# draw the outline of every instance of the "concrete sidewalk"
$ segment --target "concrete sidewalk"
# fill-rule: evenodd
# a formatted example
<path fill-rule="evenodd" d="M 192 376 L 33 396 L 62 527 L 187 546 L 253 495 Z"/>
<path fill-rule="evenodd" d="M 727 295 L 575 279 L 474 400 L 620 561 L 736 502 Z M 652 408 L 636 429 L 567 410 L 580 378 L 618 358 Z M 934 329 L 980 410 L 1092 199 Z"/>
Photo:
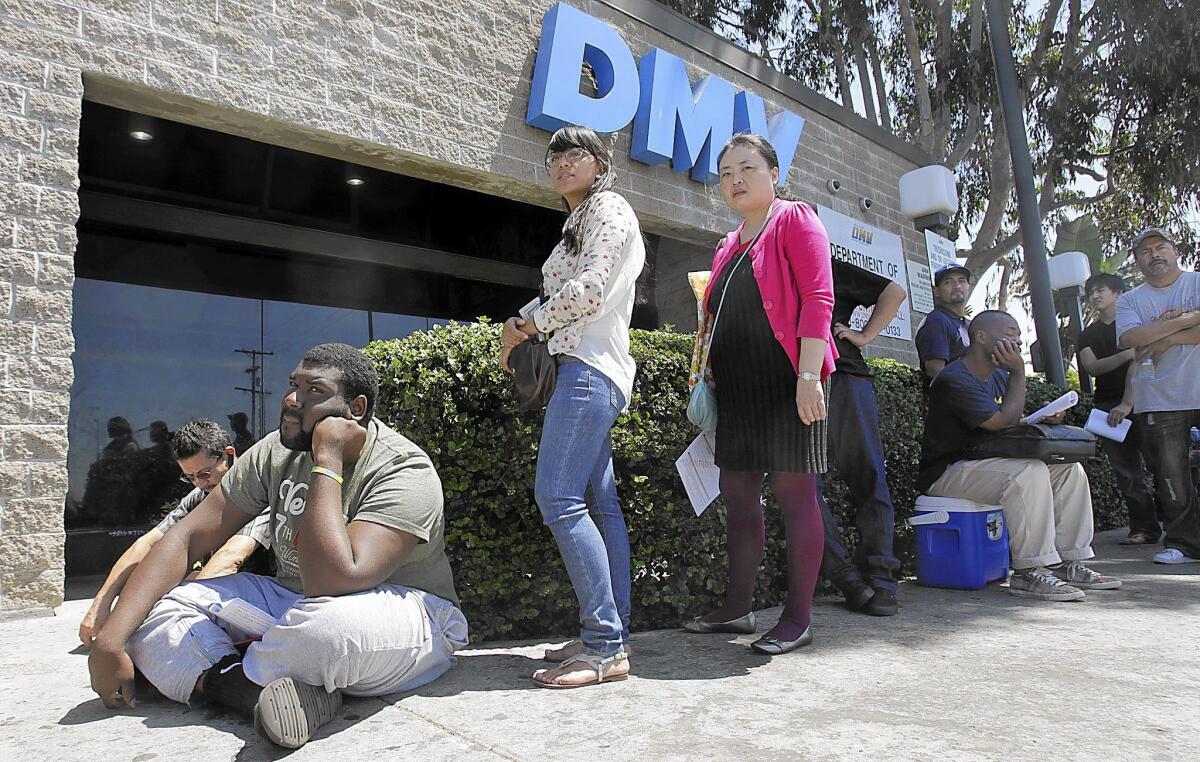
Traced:
<path fill-rule="evenodd" d="M 818 601 L 814 647 L 773 659 L 754 655 L 746 646 L 753 637 L 689 635 L 675 630 L 634 634 L 633 676 L 626 682 L 571 691 L 538 690 L 529 680 L 545 644 L 532 641 L 490 644 L 462 651 L 459 667 L 429 687 L 385 699 L 348 699 L 341 715 L 293 758 L 485 760 L 881 759 L 1116 759 L 1195 760 L 1200 753 L 1200 564 L 1169 567 L 1150 564 L 1153 549 L 1120 547 L 1119 532 L 1097 537 L 1095 568 L 1126 581 L 1122 590 L 1090 593 L 1083 603 L 1041 603 L 1008 596 L 997 584 L 976 593 L 901 586 L 902 614 L 883 620 L 847 612 L 831 598 Z M 0 624 L 0 758 L 11 760 L 258 760 L 290 756 L 257 737 L 249 723 L 205 708 L 150 701 L 130 710 L 108 712 L 89 689 L 85 657 L 75 634 L 87 600 L 67 602 L 54 618 Z M 760 617 L 760 632 L 779 614 L 776 608 Z"/>

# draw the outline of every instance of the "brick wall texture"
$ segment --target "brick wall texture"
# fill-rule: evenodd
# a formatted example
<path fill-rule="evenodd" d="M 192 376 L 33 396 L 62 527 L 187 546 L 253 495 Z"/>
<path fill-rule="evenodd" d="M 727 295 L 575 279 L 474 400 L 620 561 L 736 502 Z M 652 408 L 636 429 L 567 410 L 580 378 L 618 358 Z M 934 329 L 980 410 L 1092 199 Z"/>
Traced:
<path fill-rule="evenodd" d="M 206 112 L 236 113 L 263 126 L 264 135 L 283 126 L 338 143 L 365 163 L 400 168 L 522 200 L 554 205 L 541 162 L 547 134 L 524 125 L 534 57 L 547 0 L 324 0 L 0 0 L 0 617 L 46 613 L 62 601 L 67 429 L 73 346 L 71 319 L 81 101 L 97 88 L 171 94 L 165 102 L 187 104 L 182 120 L 203 124 Z M 924 256 L 924 242 L 899 215 L 897 177 L 916 165 L 771 89 L 599 2 L 571 1 L 619 29 L 636 57 L 657 46 L 687 59 L 694 77 L 710 71 L 767 98 L 769 115 L 784 106 L 809 120 L 789 177 L 794 193 L 902 235 L 911 258 Z M 664 321 L 690 331 L 695 316 L 682 272 L 707 267 L 715 237 L 733 223 L 717 192 L 663 166 L 648 167 L 628 161 L 629 129 L 617 138 L 621 187 L 649 229 L 681 240 L 665 246 L 659 262 L 658 293 Z M 877 351 L 912 360 L 907 344 L 885 340 Z M 858 197 L 868 195 L 876 202 L 871 214 L 856 213 Z M 824 191 L 827 178 L 839 177 L 844 189 L 833 198 Z"/>

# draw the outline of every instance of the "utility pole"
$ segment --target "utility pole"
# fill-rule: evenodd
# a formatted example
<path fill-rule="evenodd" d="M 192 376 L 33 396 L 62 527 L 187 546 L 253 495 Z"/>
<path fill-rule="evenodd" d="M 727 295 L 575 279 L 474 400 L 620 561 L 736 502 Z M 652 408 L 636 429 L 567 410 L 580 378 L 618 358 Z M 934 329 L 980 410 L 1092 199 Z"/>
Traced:
<path fill-rule="evenodd" d="M 1008 3 L 1003 0 L 986 0 L 989 38 L 1011 155 L 1024 253 L 1024 265 L 1029 277 L 1034 321 L 1047 379 L 1052 383 L 1062 387 L 1066 386 L 1063 358 L 1045 248 L 1028 139 L 1008 28 Z"/>
<path fill-rule="evenodd" d="M 260 358 L 266 356 L 273 356 L 273 352 L 249 349 L 238 349 L 234 352 L 248 355 L 250 359 L 250 367 L 244 371 L 250 376 L 249 387 L 233 387 L 237 390 L 250 393 L 251 403 L 250 421 L 255 430 L 251 432 L 256 440 L 265 435 L 266 430 L 265 415 L 266 411 L 265 398 L 268 394 L 264 389 L 263 366 Z"/>

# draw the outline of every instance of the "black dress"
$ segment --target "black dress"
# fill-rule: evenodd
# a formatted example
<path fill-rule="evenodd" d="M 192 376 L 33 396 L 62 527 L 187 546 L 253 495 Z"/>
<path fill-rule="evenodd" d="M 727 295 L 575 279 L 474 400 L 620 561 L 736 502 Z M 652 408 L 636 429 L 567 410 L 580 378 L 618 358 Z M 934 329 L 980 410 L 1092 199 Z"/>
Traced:
<path fill-rule="evenodd" d="M 710 309 L 720 310 L 711 342 L 710 358 L 718 410 L 716 435 L 715 462 L 719 468 L 735 471 L 764 472 L 822 473 L 827 470 L 826 451 L 827 420 L 805 425 L 799 417 L 795 403 L 797 374 L 768 321 L 750 259 L 742 256 L 747 246 L 743 245 L 723 269 L 710 294 Z M 721 305 L 721 295 L 727 286 L 728 291 Z"/>

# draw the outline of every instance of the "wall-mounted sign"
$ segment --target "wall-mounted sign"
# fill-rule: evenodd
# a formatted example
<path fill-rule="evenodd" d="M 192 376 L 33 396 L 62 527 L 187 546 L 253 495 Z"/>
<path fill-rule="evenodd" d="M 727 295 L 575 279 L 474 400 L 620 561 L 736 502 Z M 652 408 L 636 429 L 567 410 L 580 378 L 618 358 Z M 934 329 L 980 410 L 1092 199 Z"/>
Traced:
<path fill-rule="evenodd" d="M 930 272 L 934 274 L 940 269 L 944 267 L 957 264 L 956 247 L 954 242 L 930 230 L 925 230 L 925 235 Z"/>
<path fill-rule="evenodd" d="M 933 310 L 935 305 L 932 293 L 930 268 L 926 264 L 909 260 L 905 260 L 908 272 L 909 294 L 909 303 L 913 311 L 929 314 Z"/>
<path fill-rule="evenodd" d="M 897 235 L 880 229 L 823 206 L 817 206 L 818 215 L 828 234 L 832 256 L 843 261 L 895 281 L 908 290 L 906 280 L 907 276 L 901 238 Z M 912 338 L 909 301 L 901 305 L 896 316 L 880 335 L 907 340 Z M 852 314 L 851 327 L 860 331 L 869 318 L 872 310 L 860 307 Z"/>
<path fill-rule="evenodd" d="M 602 21 L 566 4 L 558 3 L 545 12 L 526 119 L 529 124 L 551 132 L 569 124 L 588 126 L 602 133 L 619 131 L 633 121 L 631 158 L 651 166 L 670 160 L 676 173 L 691 170 L 692 179 L 708 184 L 717 183 L 717 154 L 736 132 L 753 132 L 766 136 L 777 152 L 781 168 L 780 185 L 785 183 L 806 120 L 786 109 L 768 119 L 762 97 L 737 89 L 730 83 L 712 74 L 692 84 L 684 60 L 661 49 L 652 49 L 637 62 L 617 31 Z M 595 97 L 580 92 L 581 68 L 588 63 L 596 78 L 597 90 Z"/>

